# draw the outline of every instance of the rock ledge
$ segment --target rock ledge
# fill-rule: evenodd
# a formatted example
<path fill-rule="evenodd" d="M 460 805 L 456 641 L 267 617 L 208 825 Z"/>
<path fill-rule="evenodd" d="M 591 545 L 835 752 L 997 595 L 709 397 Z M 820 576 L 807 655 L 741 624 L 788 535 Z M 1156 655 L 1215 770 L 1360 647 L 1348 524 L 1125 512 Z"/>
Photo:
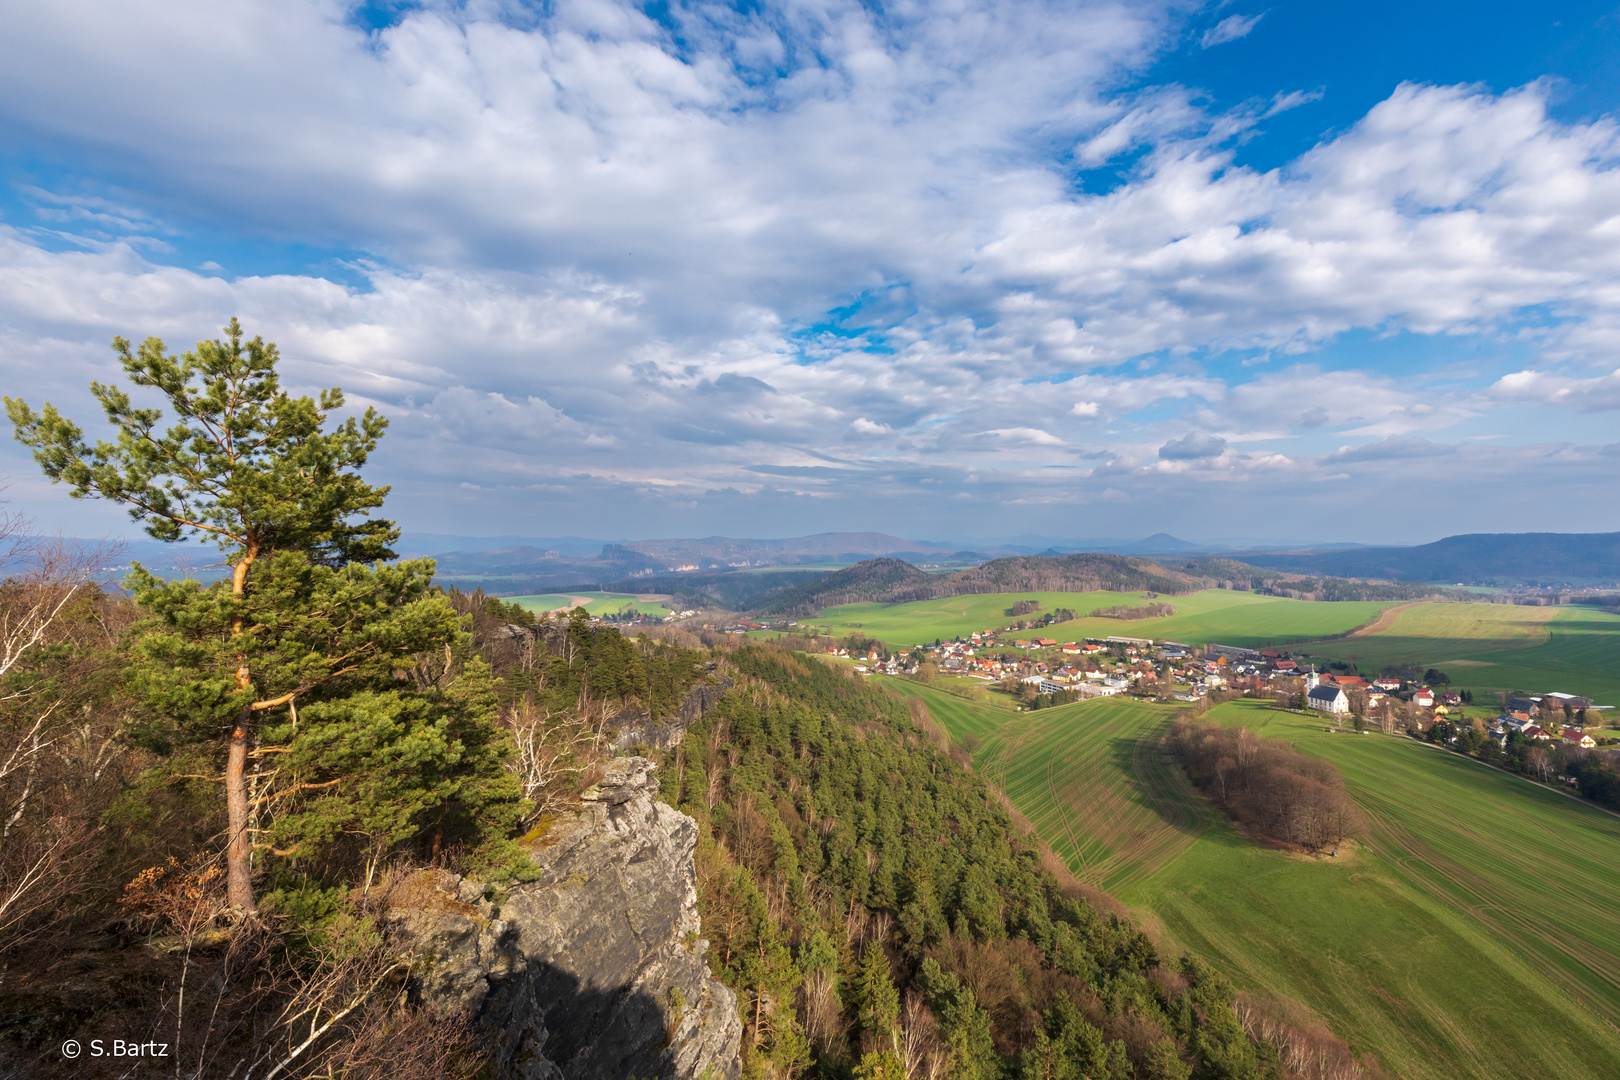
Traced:
<path fill-rule="evenodd" d="M 470 1014 L 486 1036 L 498 1075 L 516 1080 L 623 1080 L 628 1077 L 694 1080 L 707 1072 L 724 1080 L 740 1075 L 741 1024 L 734 994 L 709 974 L 704 958 L 708 943 L 700 938 L 693 858 L 698 830 L 694 820 L 657 801 L 653 763 L 641 757 L 610 761 L 601 781 L 583 794 L 580 811 L 547 819 L 524 839 L 541 878 L 513 887 L 498 908 L 484 899 L 486 886 L 444 871 L 421 871 L 405 882 L 390 905 L 389 920 L 419 966 L 418 985 L 423 997 Z"/>

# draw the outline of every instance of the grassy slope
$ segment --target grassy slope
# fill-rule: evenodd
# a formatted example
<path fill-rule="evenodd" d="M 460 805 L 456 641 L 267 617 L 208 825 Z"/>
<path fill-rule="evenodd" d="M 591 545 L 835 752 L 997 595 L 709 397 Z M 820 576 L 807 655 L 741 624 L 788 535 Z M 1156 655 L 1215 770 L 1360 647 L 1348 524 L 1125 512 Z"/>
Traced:
<path fill-rule="evenodd" d="M 1516 689 L 1536 692 L 1555 689 L 1591 695 L 1603 704 L 1620 704 L 1620 616 L 1576 607 L 1525 607 L 1489 604 L 1415 604 L 1395 611 L 1388 624 L 1365 636 L 1324 643 L 1316 651 L 1335 659 L 1355 661 L 1362 670 L 1375 672 L 1384 665 L 1408 661 L 1445 670 L 1455 686 L 1466 687 L 1480 694 Z"/>
<path fill-rule="evenodd" d="M 1207 956 L 1251 990 L 1303 1002 L 1401 1077 L 1606 1077 L 1620 1073 L 1620 966 L 1604 928 L 1620 879 L 1620 819 L 1419 744 L 1377 736 L 1327 735 L 1300 717 L 1233 702 L 1210 715 L 1293 740 L 1300 749 L 1335 761 L 1376 826 L 1365 848 L 1341 860 L 1309 860 L 1255 847 L 1210 811 L 1155 749 L 1169 712 L 1116 699 L 1027 714 L 1000 712 L 906 685 L 965 746 L 1079 876 L 1100 883 L 1162 929 L 1168 944 Z"/>
<path fill-rule="evenodd" d="M 895 689 L 924 698 L 931 713 L 973 757 L 977 769 L 1002 788 L 1081 880 L 1111 892 L 1154 871 L 1193 842 L 1210 823 L 1207 806 L 1180 781 L 1155 747 L 1174 710 L 1114 698 L 1028 713 L 995 710 L 910 683 L 894 682 Z"/>
<path fill-rule="evenodd" d="M 1373 619 L 1392 604 L 1385 602 L 1307 602 L 1226 590 L 1206 590 L 1195 594 L 1158 598 L 1177 607 L 1176 616 L 1132 621 L 1081 618 L 1036 632 L 1062 640 L 1119 635 L 1175 640 L 1195 644 L 1213 642 L 1241 646 L 1297 641 L 1344 633 Z M 837 633 L 855 629 L 893 645 L 908 645 L 1006 626 L 1011 619 L 1004 612 L 1020 599 L 1036 599 L 1046 612 L 1062 606 L 1083 613 L 1101 607 L 1150 603 L 1142 593 L 1033 593 L 972 595 L 898 605 L 856 604 L 830 608 L 805 624 L 822 625 Z"/>

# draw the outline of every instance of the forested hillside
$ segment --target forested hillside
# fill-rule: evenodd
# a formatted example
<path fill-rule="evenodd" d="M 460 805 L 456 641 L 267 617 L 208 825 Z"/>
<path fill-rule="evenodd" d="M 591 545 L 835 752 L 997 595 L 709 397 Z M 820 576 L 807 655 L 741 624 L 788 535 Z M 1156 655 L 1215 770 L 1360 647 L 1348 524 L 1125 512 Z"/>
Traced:
<path fill-rule="evenodd" d="M 931 579 L 927 574 L 899 559 L 880 558 L 866 560 L 827 574 L 813 581 L 785 589 L 758 607 L 759 614 L 793 617 L 812 614 L 826 607 L 849 603 L 892 599 L 895 595 L 926 586 Z"/>
<path fill-rule="evenodd" d="M 1145 559 L 1124 556 L 1086 553 L 1055 557 L 1026 556 L 998 559 L 930 583 L 894 598 L 899 602 L 968 594 L 1019 591 L 1057 591 L 1074 592 L 1111 591 L 1188 592 L 1204 586 L 1200 583 Z"/>
<path fill-rule="evenodd" d="M 705 836 L 699 852 L 704 932 L 714 943 L 710 960 L 744 1005 L 746 1074 L 878 1077 L 1178 1078 L 1283 1076 L 1273 1046 L 1246 1037 L 1227 980 L 1194 959 L 1158 957 L 1150 941 L 1131 925 L 1099 912 L 1047 870 L 1033 841 L 1020 833 L 996 793 L 931 740 L 926 709 L 913 713 L 894 698 L 816 660 L 769 646 L 747 646 L 728 658 L 740 684 L 664 758 L 663 797 L 698 820 Z"/>

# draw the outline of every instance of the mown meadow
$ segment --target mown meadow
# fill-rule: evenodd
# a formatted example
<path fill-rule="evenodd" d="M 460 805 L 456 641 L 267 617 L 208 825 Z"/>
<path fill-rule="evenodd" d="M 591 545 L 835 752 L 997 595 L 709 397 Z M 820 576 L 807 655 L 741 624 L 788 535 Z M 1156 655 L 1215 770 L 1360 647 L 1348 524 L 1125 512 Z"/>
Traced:
<path fill-rule="evenodd" d="M 1335 763 L 1371 822 L 1369 836 L 1332 858 L 1312 858 L 1256 846 L 1215 813 L 1160 751 L 1159 740 L 1175 712 L 1167 707 L 1113 699 L 1027 713 L 1000 710 L 897 680 L 885 684 L 925 701 L 935 719 L 1005 793 L 1078 877 L 1113 894 L 1159 935 L 1167 951 L 1188 950 L 1219 966 L 1252 992 L 1313 1013 L 1399 1077 L 1611 1077 L 1620 1073 L 1620 961 L 1610 930 L 1612 898 L 1620 893 L 1620 818 L 1473 762 L 1408 739 L 1326 732 L 1310 719 L 1257 702 L 1233 701 L 1206 714 L 1215 723 L 1240 724 Z"/>
<path fill-rule="evenodd" d="M 893 646 L 908 646 L 1010 625 L 1009 609 L 1020 600 L 1033 599 L 1041 605 L 1040 613 L 1066 608 L 1082 617 L 1054 625 L 1042 633 L 1063 640 L 1124 635 L 1199 644 L 1214 642 L 1244 647 L 1319 639 L 1347 633 L 1371 622 L 1392 605 L 1388 602 L 1309 602 L 1231 590 L 1211 589 L 1188 595 L 1149 597 L 1142 593 L 1093 592 L 1083 593 L 1040 592 L 969 595 L 894 605 L 875 603 L 851 604 L 829 608 L 803 624 L 839 634 L 855 630 Z M 1175 605 L 1176 615 L 1136 620 L 1084 617 L 1094 609 L 1162 602 Z"/>
<path fill-rule="evenodd" d="M 671 612 L 664 600 L 639 600 L 634 594 L 588 591 L 568 594 L 542 594 L 502 598 L 505 602 L 517 604 L 526 610 L 539 613 L 571 608 L 582 603 L 591 615 L 600 615 L 618 613 L 630 607 L 645 615 L 656 617 L 667 617 Z"/>

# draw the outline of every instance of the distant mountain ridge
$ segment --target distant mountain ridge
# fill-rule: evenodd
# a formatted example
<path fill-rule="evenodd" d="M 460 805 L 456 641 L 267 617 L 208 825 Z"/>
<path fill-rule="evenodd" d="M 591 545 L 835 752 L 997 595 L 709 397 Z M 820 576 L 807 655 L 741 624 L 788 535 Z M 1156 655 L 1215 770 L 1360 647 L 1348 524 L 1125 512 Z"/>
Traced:
<path fill-rule="evenodd" d="M 845 533 L 831 532 L 807 536 L 777 539 L 741 539 L 716 536 L 700 539 L 674 539 L 627 541 L 615 546 L 644 556 L 663 565 L 667 569 L 712 569 L 727 566 L 746 567 L 834 559 L 850 555 L 867 557 L 892 555 L 896 553 L 945 555 L 951 553 L 951 548 L 874 532 Z"/>
<path fill-rule="evenodd" d="M 1372 547 L 1349 550 L 1260 553 L 1243 553 L 1239 558 L 1250 564 L 1283 570 L 1346 577 L 1370 577 L 1403 582 L 1458 583 L 1480 585 L 1620 583 L 1620 533 L 1504 533 L 1455 535 L 1429 544 L 1411 547 Z"/>
<path fill-rule="evenodd" d="M 402 557 L 435 557 L 440 582 L 507 595 L 609 583 L 647 586 L 632 591 L 674 592 L 684 588 L 683 574 L 704 576 L 705 601 L 753 606 L 769 602 L 760 584 L 720 583 L 716 575 L 886 558 L 959 573 L 927 575 L 911 589 L 993 591 L 974 584 L 998 573 L 1018 582 L 1055 581 L 1054 587 L 1174 591 L 1169 579 L 1152 583 L 1183 560 L 1240 560 L 1249 570 L 1193 570 L 1193 577 L 1255 578 L 1253 568 L 1281 574 L 1432 584 L 1539 584 L 1583 586 L 1620 582 L 1620 533 L 1464 534 L 1413 547 L 1322 545 L 1312 548 L 1231 550 L 1181 539 L 1166 533 L 1075 551 L 1059 538 L 1024 535 L 1005 545 L 963 551 L 947 542 L 908 539 L 871 531 L 826 533 L 778 539 L 728 538 L 598 541 L 576 536 L 541 538 L 407 534 L 397 547 Z M 213 544 L 167 544 L 141 539 L 128 541 L 106 569 L 112 579 L 122 578 L 134 559 L 163 576 L 214 578 L 226 572 Z M 1008 561 L 1030 558 L 1077 561 L 1060 565 Z M 863 579 L 850 584 L 864 597 L 874 583 Z M 1007 586 L 1012 589 L 1046 587 L 1027 583 Z M 780 588 L 803 577 L 775 580 Z M 1020 541 L 1049 541 L 1035 547 Z"/>

